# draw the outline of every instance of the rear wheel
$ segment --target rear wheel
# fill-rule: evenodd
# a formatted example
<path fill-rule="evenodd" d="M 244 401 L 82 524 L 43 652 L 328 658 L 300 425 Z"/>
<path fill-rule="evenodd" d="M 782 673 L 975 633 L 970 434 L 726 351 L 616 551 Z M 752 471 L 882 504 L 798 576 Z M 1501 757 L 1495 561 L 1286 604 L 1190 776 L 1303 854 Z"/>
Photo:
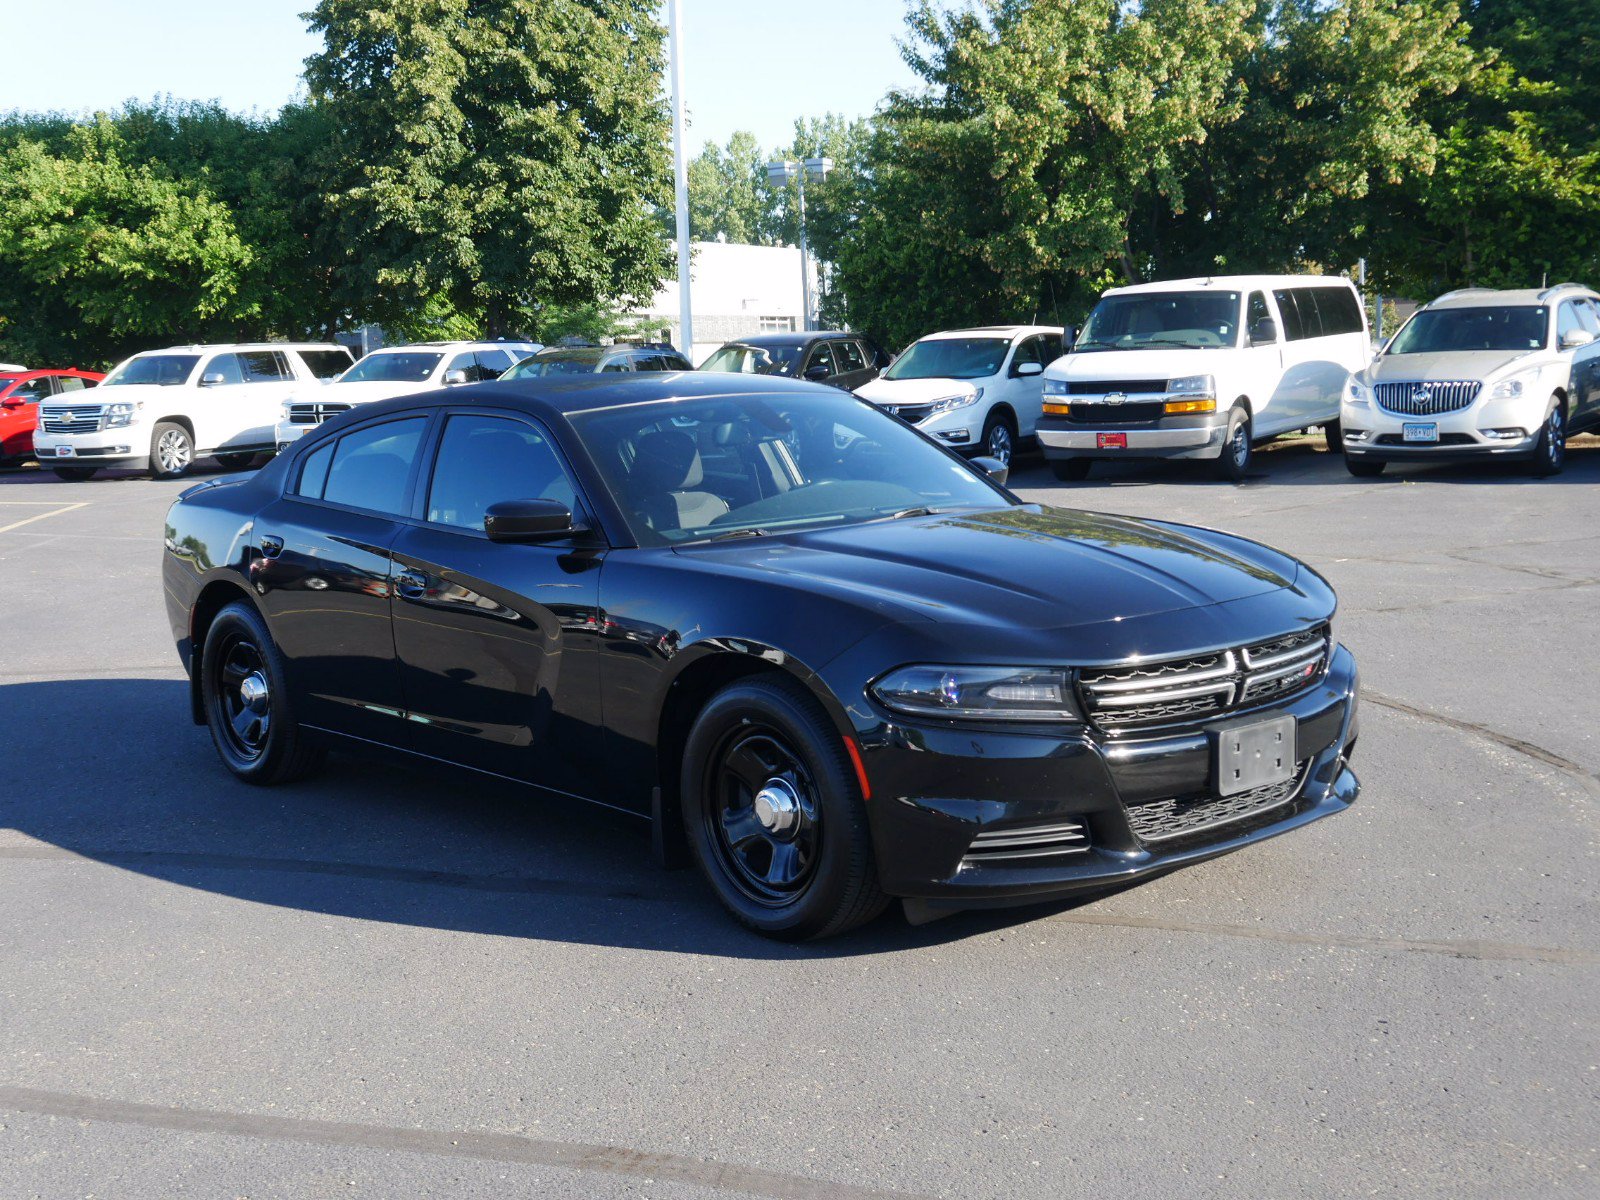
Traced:
<path fill-rule="evenodd" d="M 1009 468 L 1012 464 L 1017 436 L 1013 418 L 1005 412 L 991 412 L 986 421 L 982 436 L 983 455 L 996 459 Z"/>
<path fill-rule="evenodd" d="M 1347 456 L 1344 461 L 1348 471 L 1352 476 L 1360 478 L 1373 478 L 1381 475 L 1387 465 L 1385 461 L 1353 458 Z"/>
<path fill-rule="evenodd" d="M 1217 477 L 1228 482 L 1238 483 L 1245 479 L 1252 462 L 1252 423 L 1248 411 L 1241 405 L 1236 405 L 1231 411 L 1222 450 L 1216 464 Z"/>
<path fill-rule="evenodd" d="M 53 466 L 52 471 L 57 477 L 65 481 L 80 482 L 90 480 L 97 472 L 97 468 L 89 466 Z"/>
<path fill-rule="evenodd" d="M 1065 482 L 1081 482 L 1087 479 L 1091 471 L 1093 460 L 1086 457 L 1062 460 L 1053 460 L 1049 463 L 1051 471 L 1057 480 Z"/>
<path fill-rule="evenodd" d="M 260 614 L 243 601 L 228 605 L 214 619 L 206 635 L 199 665 L 204 716 L 215 746 L 226 767 L 242 781 L 263 785 L 285 783 L 303 776 L 320 766 L 325 757 L 324 749 L 309 742 L 293 718 L 288 699 L 285 663 Z"/>
<path fill-rule="evenodd" d="M 842 742 L 813 697 L 794 681 L 774 677 L 735 683 L 713 697 L 695 721 L 685 749 L 681 779 L 682 810 L 687 838 L 701 871 L 724 906 L 740 922 L 768 936 L 796 941 L 836 934 L 873 918 L 888 904 L 878 885 L 865 808 Z"/>
<path fill-rule="evenodd" d="M 218 461 L 226 471 L 241 471 L 250 467 L 255 461 L 258 456 L 254 453 L 217 454 Z"/>
<path fill-rule="evenodd" d="M 1560 397 L 1552 397 L 1551 411 L 1540 431 L 1530 464 L 1531 473 L 1537 477 L 1548 477 L 1559 473 L 1564 465 L 1566 446 L 1566 419 L 1565 406 Z"/>
<path fill-rule="evenodd" d="M 187 429 L 181 425 L 170 422 L 159 422 L 153 430 L 150 457 L 150 468 L 153 476 L 158 479 L 178 478 L 185 474 L 192 464 L 194 456 L 193 440 Z"/>

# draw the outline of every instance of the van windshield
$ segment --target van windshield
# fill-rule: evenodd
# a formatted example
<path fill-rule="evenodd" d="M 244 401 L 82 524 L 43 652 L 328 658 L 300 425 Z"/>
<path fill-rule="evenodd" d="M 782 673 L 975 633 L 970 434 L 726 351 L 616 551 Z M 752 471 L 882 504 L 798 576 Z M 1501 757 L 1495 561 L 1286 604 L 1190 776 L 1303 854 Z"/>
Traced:
<path fill-rule="evenodd" d="M 1103 297 L 1091 314 L 1073 350 L 1101 350 L 1186 348 L 1195 349 L 1236 345 L 1240 316 L 1240 292 L 1200 291 L 1132 293 Z"/>
<path fill-rule="evenodd" d="M 1550 310 L 1544 307 L 1526 306 L 1500 306 L 1426 310 L 1416 313 L 1395 338 L 1387 353 L 1393 355 L 1475 351 L 1524 351 L 1544 348 Z"/>

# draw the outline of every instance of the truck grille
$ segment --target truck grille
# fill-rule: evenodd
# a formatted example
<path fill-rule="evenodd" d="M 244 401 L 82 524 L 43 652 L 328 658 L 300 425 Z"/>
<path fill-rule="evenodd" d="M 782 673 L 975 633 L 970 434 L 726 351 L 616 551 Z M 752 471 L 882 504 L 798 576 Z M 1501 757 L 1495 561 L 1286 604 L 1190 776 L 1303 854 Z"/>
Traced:
<path fill-rule="evenodd" d="M 1454 412 L 1468 408 L 1476 399 L 1482 386 L 1480 381 L 1452 381 L 1448 382 L 1404 383 L 1379 383 L 1374 386 L 1375 397 L 1380 408 L 1395 414 L 1425 416 Z"/>
<path fill-rule="evenodd" d="M 1249 819 L 1287 804 L 1301 791 L 1309 764 L 1308 760 L 1297 764 L 1295 775 L 1288 780 L 1256 788 L 1221 798 L 1204 794 L 1191 797 L 1151 801 L 1126 806 L 1130 825 L 1141 841 L 1151 843 L 1187 837 L 1222 826 Z"/>
<path fill-rule="evenodd" d="M 42 410 L 41 419 L 43 431 L 52 434 L 74 434 L 98 432 L 102 429 L 104 409 L 102 405 L 73 405 L 69 406 L 47 406 Z"/>
<path fill-rule="evenodd" d="M 1323 625 L 1239 648 L 1184 658 L 1121 667 L 1088 669 L 1080 673 L 1079 687 L 1087 716 L 1100 728 L 1114 731 L 1145 726 L 1201 722 L 1222 714 L 1292 694 L 1319 678 L 1331 651 L 1328 626 Z"/>
<path fill-rule="evenodd" d="M 302 402 L 291 404 L 289 408 L 289 423 L 300 425 L 318 425 L 333 416 L 348 410 L 352 406 L 348 403 L 326 402 Z"/>
<path fill-rule="evenodd" d="M 988 830 L 976 834 L 964 860 L 968 864 L 1050 857 L 1087 852 L 1089 848 L 1089 838 L 1084 823 L 1075 819 L 1053 818 L 1049 823 Z"/>

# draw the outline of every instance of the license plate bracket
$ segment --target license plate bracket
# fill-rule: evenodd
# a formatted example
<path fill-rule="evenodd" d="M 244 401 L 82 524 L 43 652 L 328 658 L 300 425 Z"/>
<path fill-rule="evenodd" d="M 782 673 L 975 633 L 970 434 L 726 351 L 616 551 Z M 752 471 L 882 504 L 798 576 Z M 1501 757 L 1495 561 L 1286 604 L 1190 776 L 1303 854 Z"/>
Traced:
<path fill-rule="evenodd" d="M 1407 443 L 1436 443 L 1439 439 L 1437 422 L 1428 423 L 1403 423 L 1402 440 Z"/>
<path fill-rule="evenodd" d="M 1218 795 L 1224 797 L 1289 780 L 1295 772 L 1297 725 L 1296 718 L 1290 714 L 1260 720 L 1253 720 L 1214 727 L 1210 730 L 1213 750 L 1213 778 Z"/>
<path fill-rule="evenodd" d="M 1097 449 L 1127 449 L 1127 432 L 1099 432 L 1097 436 Z"/>
<path fill-rule="evenodd" d="M 75 457 L 75 448 L 69 445 L 58 445 L 55 449 L 55 457 Z"/>

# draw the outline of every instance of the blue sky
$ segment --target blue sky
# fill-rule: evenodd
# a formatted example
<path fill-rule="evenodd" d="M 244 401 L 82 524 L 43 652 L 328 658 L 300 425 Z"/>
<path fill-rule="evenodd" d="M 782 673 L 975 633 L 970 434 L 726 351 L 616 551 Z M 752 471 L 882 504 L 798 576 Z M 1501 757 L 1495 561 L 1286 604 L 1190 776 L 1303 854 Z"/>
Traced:
<path fill-rule="evenodd" d="M 0 41 L 8 50 L 0 82 L 0 109 L 87 111 L 164 93 L 183 99 L 218 100 L 232 109 L 273 111 L 296 93 L 301 62 L 317 45 L 299 16 L 312 0 L 0 0 Z M 737 128 L 751 129 L 766 148 L 786 140 L 795 117 L 833 111 L 852 116 L 868 115 L 888 88 L 912 81 L 894 43 L 903 31 L 904 0 L 680 0 L 685 40 L 686 94 L 692 125 L 687 139 L 694 148 L 707 139 L 723 141 Z"/>

